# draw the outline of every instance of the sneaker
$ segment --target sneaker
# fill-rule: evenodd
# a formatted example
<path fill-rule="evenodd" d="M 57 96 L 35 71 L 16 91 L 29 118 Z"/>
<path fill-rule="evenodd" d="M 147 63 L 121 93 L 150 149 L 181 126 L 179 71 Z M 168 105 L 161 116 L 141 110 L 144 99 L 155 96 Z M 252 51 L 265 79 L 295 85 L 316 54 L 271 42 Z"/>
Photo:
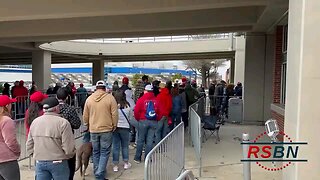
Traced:
<path fill-rule="evenodd" d="M 141 162 L 142 161 L 134 160 L 135 163 L 140 164 Z"/>
<path fill-rule="evenodd" d="M 118 172 L 119 170 L 118 166 L 116 164 L 113 168 L 114 173 L 115 172 Z"/>
<path fill-rule="evenodd" d="M 136 148 L 137 146 L 137 144 L 135 142 L 132 146 Z"/>
<path fill-rule="evenodd" d="M 125 163 L 124 166 L 124 168 L 125 170 L 130 169 L 132 165 L 130 164 L 132 163 L 127 162 L 129 163 Z"/>

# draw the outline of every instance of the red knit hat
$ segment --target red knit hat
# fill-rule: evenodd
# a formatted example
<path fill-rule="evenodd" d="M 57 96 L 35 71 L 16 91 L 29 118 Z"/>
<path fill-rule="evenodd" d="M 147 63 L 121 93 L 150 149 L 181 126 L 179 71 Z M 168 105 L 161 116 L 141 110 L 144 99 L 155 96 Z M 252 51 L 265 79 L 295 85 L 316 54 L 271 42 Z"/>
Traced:
<path fill-rule="evenodd" d="M 129 80 L 128 77 L 123 77 L 122 82 L 122 84 L 129 84 Z"/>

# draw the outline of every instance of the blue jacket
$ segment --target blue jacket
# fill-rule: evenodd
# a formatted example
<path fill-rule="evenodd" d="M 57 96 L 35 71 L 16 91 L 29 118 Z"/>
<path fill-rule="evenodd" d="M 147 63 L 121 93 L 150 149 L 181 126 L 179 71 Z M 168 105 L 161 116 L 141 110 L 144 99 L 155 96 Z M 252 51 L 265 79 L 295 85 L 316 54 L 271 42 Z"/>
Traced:
<path fill-rule="evenodd" d="M 172 104 L 173 102 L 172 107 L 172 114 L 176 114 L 181 113 L 182 109 L 182 98 L 179 94 L 178 96 L 174 96 L 172 99 Z"/>

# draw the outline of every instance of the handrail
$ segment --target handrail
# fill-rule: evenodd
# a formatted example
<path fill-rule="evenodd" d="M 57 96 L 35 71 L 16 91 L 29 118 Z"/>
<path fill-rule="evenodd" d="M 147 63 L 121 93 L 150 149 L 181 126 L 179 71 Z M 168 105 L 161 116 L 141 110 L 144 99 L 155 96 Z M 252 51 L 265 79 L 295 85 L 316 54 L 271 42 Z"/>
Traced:
<path fill-rule="evenodd" d="M 210 34 L 196 35 L 192 35 L 172 36 L 166 36 L 148 37 L 144 37 L 124 38 L 110 38 L 90 39 L 86 39 L 70 40 L 76 42 L 95 43 L 103 43 L 101 44 L 108 43 L 139 43 L 158 42 L 171 42 L 184 41 L 203 40 L 208 40 L 210 39 L 223 40 L 231 38 L 229 33 L 219 33 L 217 34 Z"/>

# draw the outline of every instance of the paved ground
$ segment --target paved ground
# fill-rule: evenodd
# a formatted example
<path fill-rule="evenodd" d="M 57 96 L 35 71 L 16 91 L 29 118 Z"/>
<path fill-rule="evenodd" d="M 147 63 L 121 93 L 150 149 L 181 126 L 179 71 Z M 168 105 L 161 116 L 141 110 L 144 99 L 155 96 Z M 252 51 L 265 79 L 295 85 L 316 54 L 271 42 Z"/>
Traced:
<path fill-rule="evenodd" d="M 221 142 L 217 144 L 214 143 L 214 138 L 212 137 L 207 140 L 203 145 L 203 152 L 202 150 L 203 157 L 202 161 L 203 166 L 201 179 L 234 180 L 239 179 L 243 179 L 242 174 L 243 168 L 240 160 L 242 157 L 242 148 L 240 144 L 240 139 L 242 135 L 242 132 L 249 132 L 253 136 L 257 135 L 264 131 L 264 127 L 258 126 L 247 126 L 227 124 L 221 127 L 220 134 Z M 132 169 L 124 171 L 122 166 L 118 173 L 112 172 L 112 167 L 109 162 L 108 169 L 108 179 L 127 180 L 138 180 L 143 179 L 144 168 L 144 164 L 136 164 L 132 161 Z M 252 164 L 252 180 L 281 180 L 281 172 L 268 172 L 262 169 L 255 164 Z M 187 138 L 186 141 L 186 168 L 192 170 L 195 176 L 199 176 L 198 163 L 195 158 L 193 148 L 189 146 Z M 29 160 L 27 160 L 20 162 L 21 172 L 21 176 L 23 180 L 34 179 L 34 174 L 33 167 L 30 171 L 27 165 Z M 92 163 L 88 169 L 90 175 L 86 178 L 89 180 L 93 180 L 92 171 Z M 132 159 L 135 150 L 130 150 L 130 158 Z M 79 173 L 77 173 L 75 179 L 80 179 Z"/>

